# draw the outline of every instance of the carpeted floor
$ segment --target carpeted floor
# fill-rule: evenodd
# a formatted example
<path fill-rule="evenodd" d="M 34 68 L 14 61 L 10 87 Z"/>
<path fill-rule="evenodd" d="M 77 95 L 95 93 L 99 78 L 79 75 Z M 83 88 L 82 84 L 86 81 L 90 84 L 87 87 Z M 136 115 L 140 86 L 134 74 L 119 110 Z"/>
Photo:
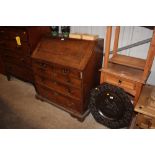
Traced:
<path fill-rule="evenodd" d="M 7 81 L 6 77 L 0 74 L 0 128 L 11 129 L 52 129 L 50 128 L 59 129 L 64 129 L 68 128 L 73 129 L 90 129 L 98 129 L 107 128 L 102 125 L 96 122 L 90 113 L 86 118 L 85 121 L 81 123 L 82 122 L 77 121 L 77 119 L 73 118 L 66 112 L 57 108 L 54 106 L 36 99 L 35 96 L 35 91 L 34 86 L 30 84 L 19 80 L 14 78 L 11 79 L 11 81 Z"/>

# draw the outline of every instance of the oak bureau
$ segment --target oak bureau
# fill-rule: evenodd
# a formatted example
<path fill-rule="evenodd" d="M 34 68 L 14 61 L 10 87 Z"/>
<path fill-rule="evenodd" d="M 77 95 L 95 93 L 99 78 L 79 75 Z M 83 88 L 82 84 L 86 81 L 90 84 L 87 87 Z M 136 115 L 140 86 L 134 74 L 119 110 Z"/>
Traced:
<path fill-rule="evenodd" d="M 45 37 L 39 43 L 34 51 L 32 55 L 32 59 L 33 75 L 34 73 L 36 91 L 37 91 L 36 97 L 44 101 L 46 101 L 68 112 L 73 116 L 77 118 L 82 121 L 88 113 L 88 104 L 89 94 L 91 89 L 99 84 L 100 74 L 98 70 L 100 69 L 102 64 L 103 48 L 103 39 L 99 39 L 94 41 L 81 40 L 75 39 L 69 39 L 69 38 L 62 40 L 61 38 L 57 38 Z"/>

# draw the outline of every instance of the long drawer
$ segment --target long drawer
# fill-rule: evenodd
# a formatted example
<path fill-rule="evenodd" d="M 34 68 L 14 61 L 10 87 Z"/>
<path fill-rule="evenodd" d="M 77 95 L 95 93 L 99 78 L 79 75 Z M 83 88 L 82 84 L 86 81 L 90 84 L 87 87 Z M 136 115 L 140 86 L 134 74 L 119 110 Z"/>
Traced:
<path fill-rule="evenodd" d="M 65 83 L 69 85 L 72 85 L 78 88 L 81 88 L 81 79 L 79 79 L 79 74 L 81 74 L 77 71 L 69 71 L 68 73 L 67 69 L 66 69 L 62 67 L 61 68 L 56 65 L 49 64 L 40 62 L 39 61 L 37 62 L 33 62 L 33 69 L 34 73 L 43 76 L 41 77 L 46 77 L 51 79 L 55 79 L 57 81 L 61 81 L 59 82 Z"/>
<path fill-rule="evenodd" d="M 15 39 L 18 35 L 19 36 L 21 41 L 27 41 L 28 40 L 28 36 L 26 31 L 23 29 L 21 29 L 17 28 L 19 29 L 13 28 L 0 28 L 0 40 L 8 39 L 11 40 Z"/>
<path fill-rule="evenodd" d="M 65 67 L 55 64 L 50 64 L 50 65 L 44 62 L 40 61 L 36 61 L 34 62 L 33 63 L 34 69 L 37 68 L 35 69 L 40 69 L 37 71 L 41 71 L 39 70 L 41 69 L 47 71 L 50 67 L 50 70 L 52 70 L 56 73 L 58 73 L 65 76 L 72 77 L 79 79 L 83 78 L 81 77 L 81 73 L 79 71 L 71 69 L 67 67 Z"/>
<path fill-rule="evenodd" d="M 80 113 L 81 111 L 81 102 L 78 100 L 74 100 L 70 98 L 63 96 L 63 95 L 49 89 L 42 86 L 38 84 L 36 84 L 36 88 L 39 95 L 41 95 L 41 96 L 46 98 L 51 101 L 54 102 L 60 106 L 64 107 L 64 108 L 72 110 Z"/>
<path fill-rule="evenodd" d="M 59 82 L 59 81 L 54 80 L 56 79 L 51 79 L 45 78 L 41 76 L 37 75 L 35 75 L 35 79 L 36 83 L 38 83 L 58 92 L 62 94 L 64 94 L 73 98 L 81 99 L 82 95 L 81 94 L 81 89 L 75 88 L 64 84 Z"/>
<path fill-rule="evenodd" d="M 54 65 L 54 70 L 55 72 L 60 74 L 63 75 L 70 77 L 73 77 L 78 79 L 82 79 L 81 72 L 80 72 L 76 70 L 70 69 L 70 68 L 58 65 Z"/>
<path fill-rule="evenodd" d="M 75 78 L 63 75 L 62 75 L 58 73 L 54 73 L 53 75 L 55 80 L 56 79 L 58 81 L 63 82 L 61 83 L 65 83 L 72 86 L 77 88 L 81 88 L 82 87 L 82 83 L 80 79 Z"/>
<path fill-rule="evenodd" d="M 7 74 L 10 74 L 16 77 L 23 79 L 24 81 L 33 82 L 33 74 L 31 69 L 23 68 L 17 65 L 9 63 L 5 63 L 5 67 Z"/>

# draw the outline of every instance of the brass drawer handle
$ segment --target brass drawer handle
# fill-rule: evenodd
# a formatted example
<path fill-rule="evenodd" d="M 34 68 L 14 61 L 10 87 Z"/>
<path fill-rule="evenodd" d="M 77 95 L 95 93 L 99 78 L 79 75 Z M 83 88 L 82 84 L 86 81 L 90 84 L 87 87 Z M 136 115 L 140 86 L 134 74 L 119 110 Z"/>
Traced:
<path fill-rule="evenodd" d="M 123 82 L 120 80 L 119 79 L 118 84 L 121 84 Z"/>
<path fill-rule="evenodd" d="M 68 74 L 69 73 L 69 69 L 64 68 L 63 71 L 62 69 L 63 74 Z"/>
<path fill-rule="evenodd" d="M 39 64 L 39 67 L 44 68 L 48 67 L 47 66 L 45 63 L 37 62 L 36 65 L 38 66 Z"/>
<path fill-rule="evenodd" d="M 47 66 L 46 64 L 42 63 L 39 65 L 44 68 L 48 67 Z"/>

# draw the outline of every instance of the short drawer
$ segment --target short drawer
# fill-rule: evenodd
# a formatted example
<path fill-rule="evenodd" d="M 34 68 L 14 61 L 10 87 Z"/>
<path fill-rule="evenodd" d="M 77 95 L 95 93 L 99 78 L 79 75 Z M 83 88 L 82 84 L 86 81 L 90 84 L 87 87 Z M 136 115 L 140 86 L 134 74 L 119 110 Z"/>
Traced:
<path fill-rule="evenodd" d="M 65 108 L 68 110 L 72 110 L 74 111 L 81 112 L 81 102 L 77 100 L 74 100 L 70 98 L 63 96 L 63 95 L 49 89 L 38 84 L 36 84 L 37 93 L 41 96 L 53 102 L 57 105 Z"/>
<path fill-rule="evenodd" d="M 110 75 L 106 74 L 105 77 L 105 82 L 107 82 L 120 87 L 125 89 L 134 90 L 135 90 L 135 84 L 134 83 L 124 79 Z"/>
<path fill-rule="evenodd" d="M 137 117 L 136 118 L 136 128 L 148 129 L 155 128 L 155 118 L 142 114 L 138 113 Z"/>
<path fill-rule="evenodd" d="M 7 49 L 12 50 L 21 51 L 21 53 L 25 53 L 29 55 L 31 54 L 30 51 L 29 44 L 25 42 L 21 43 L 21 45 L 18 45 L 16 41 L 17 40 L 3 40 L 1 41 L 0 42 L 0 48 L 3 49 Z"/>
<path fill-rule="evenodd" d="M 28 40 L 28 36 L 26 31 L 22 29 L 17 28 L 19 29 L 13 28 L 0 28 L 0 40 L 4 40 L 7 39 L 11 40 L 15 40 L 17 36 L 21 38 L 19 39 L 22 41 L 27 41 Z"/>
<path fill-rule="evenodd" d="M 56 79 L 50 79 L 37 75 L 35 75 L 35 82 L 45 86 L 49 88 L 58 92 L 67 96 L 69 96 L 73 98 L 81 99 L 81 90 L 77 88 L 71 87 L 61 83 L 60 82 L 55 80 Z"/>
<path fill-rule="evenodd" d="M 35 74 L 41 75 L 45 77 L 49 77 L 52 78 L 53 76 L 53 66 L 43 62 L 39 61 L 32 61 L 33 70 Z"/>

